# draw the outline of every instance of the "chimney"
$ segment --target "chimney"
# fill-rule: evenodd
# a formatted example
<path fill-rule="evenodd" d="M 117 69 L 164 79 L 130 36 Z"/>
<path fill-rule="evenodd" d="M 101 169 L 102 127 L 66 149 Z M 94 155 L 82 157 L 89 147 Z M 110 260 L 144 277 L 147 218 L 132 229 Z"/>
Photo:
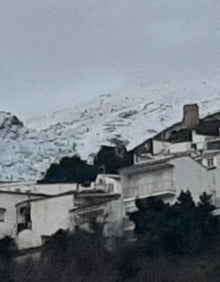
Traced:
<path fill-rule="evenodd" d="M 182 120 L 183 125 L 187 127 L 188 128 L 193 128 L 197 126 L 199 122 L 199 109 L 198 104 L 186 104 L 188 105 L 184 105 L 183 110 L 183 122 Z"/>

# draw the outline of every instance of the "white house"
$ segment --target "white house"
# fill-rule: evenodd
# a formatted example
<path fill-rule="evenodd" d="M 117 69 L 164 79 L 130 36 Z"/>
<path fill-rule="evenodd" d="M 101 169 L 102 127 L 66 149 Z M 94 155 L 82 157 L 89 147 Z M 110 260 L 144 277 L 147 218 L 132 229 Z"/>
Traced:
<path fill-rule="evenodd" d="M 156 196 L 173 204 L 182 190 L 190 190 L 195 201 L 199 201 L 199 196 L 204 192 L 212 194 L 214 203 L 218 203 L 220 198 L 220 151 L 219 153 L 206 156 L 202 160 L 197 160 L 188 155 L 169 157 L 165 160 L 156 161 L 152 163 L 143 163 L 126 168 L 121 171 L 121 181 L 126 212 L 135 210 L 135 199 L 140 198 L 145 198 L 151 196 Z M 208 164 L 212 165 L 210 167 L 207 163 L 211 158 L 213 162 Z M 202 164 L 206 162 L 206 165 Z"/>
<path fill-rule="evenodd" d="M 45 194 L 34 193 L 24 193 L 12 191 L 13 192 L 7 191 L 1 191 L 0 189 L 0 238 L 4 237 L 5 236 L 9 236 L 13 238 L 15 238 L 17 234 L 17 220 L 16 205 L 20 202 L 33 199 L 37 199 L 47 197 Z"/>
<path fill-rule="evenodd" d="M 0 233 L 1 237 L 8 236 L 15 238 L 19 249 L 26 249 L 41 246 L 44 241 L 60 229 L 68 229 L 73 231 L 77 225 L 83 228 L 88 228 L 88 223 L 94 219 L 105 222 L 104 234 L 107 236 L 119 235 L 122 229 L 123 209 L 121 194 L 120 176 L 116 175 L 106 175 L 102 174 L 97 176 L 96 181 L 86 188 L 76 184 L 49 184 L 21 183 L 6 183 L 0 185 Z"/>
<path fill-rule="evenodd" d="M 69 218 L 69 212 L 74 206 L 74 193 L 64 193 L 66 194 L 56 196 L 52 196 L 48 198 L 36 199 L 29 200 L 21 202 L 16 205 L 17 213 L 17 221 L 18 231 L 16 241 L 19 249 L 31 248 L 40 246 L 46 239 L 60 229 L 69 229 L 70 225 Z"/>
<path fill-rule="evenodd" d="M 69 192 L 47 198 L 29 200 L 16 204 L 17 212 L 17 223 L 19 230 L 17 237 L 17 244 L 20 249 L 37 247 L 43 244 L 46 239 L 51 236 L 60 229 L 69 230 L 74 231 L 76 226 L 79 226 L 87 229 L 90 221 L 94 219 L 105 223 L 104 235 L 108 236 L 117 235 L 121 232 L 122 216 L 121 205 L 120 201 L 121 195 L 113 193 L 109 193 L 93 191 L 85 191 L 80 193 L 74 192 Z"/>

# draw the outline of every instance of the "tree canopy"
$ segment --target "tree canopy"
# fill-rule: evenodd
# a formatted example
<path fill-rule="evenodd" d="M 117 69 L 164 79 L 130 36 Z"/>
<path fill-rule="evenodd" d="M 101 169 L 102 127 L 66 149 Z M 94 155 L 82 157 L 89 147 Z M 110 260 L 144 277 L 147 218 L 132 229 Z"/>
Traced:
<path fill-rule="evenodd" d="M 98 153 L 96 155 L 94 159 L 94 164 L 92 165 L 81 159 L 77 154 L 72 157 L 65 157 L 60 160 L 59 164 L 52 163 L 48 169 L 43 179 L 38 181 L 38 183 L 75 183 L 88 184 L 95 179 L 98 173 L 110 173 L 117 174 L 121 168 L 127 166 L 132 165 L 133 158 L 131 153 L 126 151 L 123 154 L 119 155 L 115 147 L 106 146 L 102 146 Z"/>
<path fill-rule="evenodd" d="M 156 246 L 155 253 L 162 251 L 165 251 L 169 253 L 180 254 L 193 254 L 212 247 L 213 245 L 213 238 L 219 236 L 219 221 L 212 213 L 215 207 L 210 203 L 211 195 L 204 193 L 200 196 L 200 200 L 196 205 L 192 198 L 191 193 L 188 191 L 184 192 L 182 191 L 177 199 L 177 202 L 173 205 L 166 204 L 160 199 L 153 197 L 148 198 L 144 200 L 137 200 L 136 205 L 138 209 L 136 212 L 130 214 L 130 220 L 135 223 L 135 231 L 138 239 L 143 243 L 143 242 L 151 246 Z"/>

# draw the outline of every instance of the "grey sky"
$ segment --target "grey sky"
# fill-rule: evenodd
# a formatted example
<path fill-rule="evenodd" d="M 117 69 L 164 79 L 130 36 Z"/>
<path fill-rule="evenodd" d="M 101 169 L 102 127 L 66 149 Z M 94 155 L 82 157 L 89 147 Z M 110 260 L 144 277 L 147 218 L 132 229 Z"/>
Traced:
<path fill-rule="evenodd" d="M 147 82 L 184 79 L 202 77 L 208 77 L 219 74 L 220 66 L 220 0 L 214 0 L 18 0 L 0 0 L 0 110 L 9 110 L 22 117 L 45 113 L 103 93 L 111 93 L 135 91 L 140 91 L 140 85 Z"/>

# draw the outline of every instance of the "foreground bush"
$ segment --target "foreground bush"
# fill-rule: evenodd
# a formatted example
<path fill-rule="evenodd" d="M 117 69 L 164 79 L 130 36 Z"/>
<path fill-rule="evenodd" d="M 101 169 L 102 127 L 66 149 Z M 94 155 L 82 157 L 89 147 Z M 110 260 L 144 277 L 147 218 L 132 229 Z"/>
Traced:
<path fill-rule="evenodd" d="M 87 232 L 79 229 L 72 233 L 68 231 L 60 230 L 43 246 L 40 259 L 21 262 L 14 260 L 14 242 L 9 238 L 0 241 L 0 281 L 9 282 L 83 282 L 103 281 L 108 282 L 136 281 L 161 282 L 220 282 L 220 251 L 219 222 L 212 212 L 215 207 L 210 204 L 211 196 L 206 194 L 201 195 L 199 203 L 195 204 L 189 192 L 182 192 L 175 205 L 171 206 L 157 199 L 151 198 L 137 202 L 138 211 L 129 215 L 135 223 L 137 240 L 131 243 L 123 238 L 106 238 L 102 236 L 103 227 L 95 222 L 91 223 L 91 231 Z"/>

